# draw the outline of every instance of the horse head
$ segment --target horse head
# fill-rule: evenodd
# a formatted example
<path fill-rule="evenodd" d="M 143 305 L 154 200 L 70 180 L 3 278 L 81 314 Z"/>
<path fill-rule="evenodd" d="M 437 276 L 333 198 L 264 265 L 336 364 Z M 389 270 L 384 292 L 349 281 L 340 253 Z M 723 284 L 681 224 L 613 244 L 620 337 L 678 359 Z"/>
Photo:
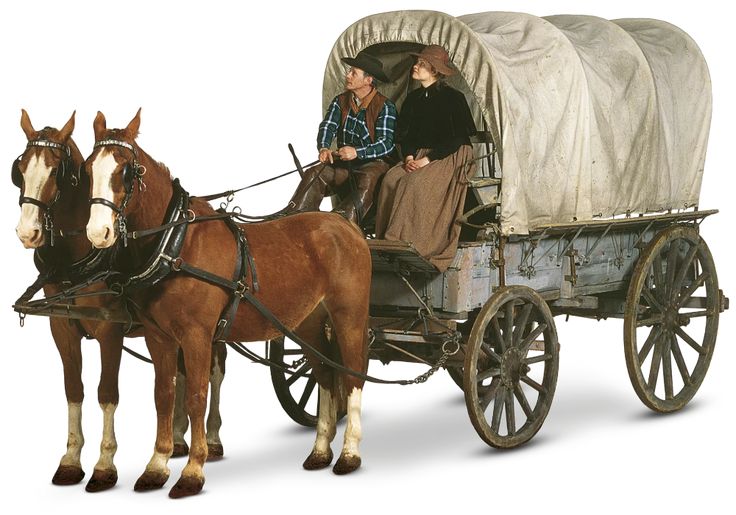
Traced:
<path fill-rule="evenodd" d="M 25 151 L 13 162 L 11 175 L 13 183 L 20 189 L 19 203 L 21 207 L 21 216 L 15 231 L 25 248 L 37 248 L 44 244 L 47 232 L 53 242 L 53 211 L 63 191 L 78 185 L 80 177 L 79 166 L 82 161 L 79 151 L 71 138 L 75 121 L 75 111 L 61 130 L 46 127 L 39 131 L 35 130 L 26 111 L 22 109 L 21 126 L 28 140 Z"/>
<path fill-rule="evenodd" d="M 133 195 L 136 181 L 138 181 L 139 190 L 143 190 L 141 177 L 145 172 L 145 167 L 139 163 L 138 157 L 142 152 L 135 141 L 140 125 L 140 108 L 125 129 L 107 129 L 105 116 L 99 110 L 93 124 L 95 140 L 93 152 L 86 160 L 85 167 L 90 179 L 91 199 L 90 217 L 86 228 L 88 239 L 96 248 L 106 248 L 112 246 L 120 235 L 126 232 L 126 213 L 130 210 L 134 210 L 139 195 Z"/>

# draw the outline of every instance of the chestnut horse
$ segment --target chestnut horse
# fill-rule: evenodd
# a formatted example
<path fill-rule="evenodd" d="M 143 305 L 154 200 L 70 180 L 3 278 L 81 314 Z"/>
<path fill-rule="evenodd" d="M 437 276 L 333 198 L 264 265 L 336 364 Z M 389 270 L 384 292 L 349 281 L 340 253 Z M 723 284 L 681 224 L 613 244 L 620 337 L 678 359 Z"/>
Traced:
<path fill-rule="evenodd" d="M 370 252 L 359 229 L 338 215 L 327 213 L 305 213 L 273 221 L 242 225 L 255 263 L 259 288 L 255 295 L 286 326 L 323 353 L 341 361 L 345 367 L 360 372 L 367 368 L 367 330 L 371 268 Z M 233 292 L 178 271 L 157 284 L 133 294 L 156 370 L 155 395 L 158 423 L 154 455 L 136 484 L 136 491 L 162 487 L 169 477 L 167 462 L 172 451 L 171 426 L 177 343 L 182 348 L 188 376 L 186 402 L 192 428 L 189 460 L 180 478 L 168 494 L 173 498 L 199 493 L 204 483 L 203 465 L 207 455 L 203 419 L 207 394 L 207 366 L 218 321 Z M 124 213 L 129 231 L 161 226 L 175 187 L 167 168 L 144 152 L 136 143 L 140 122 L 140 109 L 125 129 L 107 129 L 104 115 L 99 112 L 94 122 L 95 148 L 84 166 L 91 179 L 93 200 L 87 234 L 94 247 L 105 248 L 114 244 L 118 236 L 120 212 Z M 315 446 L 303 465 L 307 470 L 327 467 L 333 460 L 330 443 L 336 434 L 336 411 L 347 401 L 347 424 L 342 452 L 333 469 L 337 473 L 349 473 L 360 466 L 360 409 L 363 380 L 349 374 L 335 372 L 310 358 L 320 390 L 319 418 Z M 197 267 L 223 278 L 231 278 L 236 264 L 237 244 L 228 226 L 222 220 L 190 224 L 176 263 Z M 249 303 L 241 302 L 231 325 L 230 340 L 258 341 L 274 339 L 281 334 Z M 153 248 L 152 241 L 129 239 L 129 250 L 141 263 L 148 258 Z M 196 217 L 215 214 L 209 203 L 193 197 L 189 206 Z M 326 338 L 325 324 L 330 320 L 336 346 Z M 133 170 L 145 170 L 145 175 L 127 175 Z M 253 276 L 250 269 L 245 283 Z M 138 181 L 138 188 L 129 186 Z"/>
<path fill-rule="evenodd" d="M 49 127 L 36 132 L 26 111 L 22 109 L 21 126 L 28 140 L 26 149 L 13 165 L 13 181 L 20 189 L 21 216 L 15 232 L 26 248 L 41 249 L 46 260 L 42 265 L 55 267 L 62 271 L 88 257 L 93 249 L 85 234 L 84 228 L 89 218 L 89 177 L 79 171 L 84 159 L 71 136 L 74 129 L 75 119 L 74 113 L 61 130 Z M 85 320 L 77 322 L 64 318 L 51 317 L 50 321 L 51 331 L 63 364 L 65 390 L 68 403 L 68 430 L 67 449 L 52 480 L 57 485 L 79 484 L 85 474 L 81 465 L 80 456 L 84 441 L 81 421 L 83 396 L 81 339 L 89 334 L 100 342 L 101 358 L 101 375 L 98 390 L 98 400 L 103 412 L 103 435 L 99 459 L 85 488 L 91 492 L 101 491 L 116 485 L 117 473 L 113 460 L 117 447 L 114 429 L 114 414 L 119 401 L 118 380 L 124 329 L 123 324 Z M 224 375 L 225 348 L 222 344 L 213 355 L 211 380 L 214 393 L 207 422 L 207 438 L 210 456 L 222 456 L 222 445 L 219 438 L 220 419 L 218 394 Z M 78 305 L 121 309 L 121 301 L 113 297 L 92 297 L 76 299 Z M 177 408 L 175 431 L 177 455 L 186 455 L 188 451 L 183 435 L 187 428 L 186 416 L 181 417 Z M 44 285 L 45 296 L 54 295 L 63 289 L 57 281 Z M 50 217 L 55 238 L 53 247 L 47 245 L 46 217 Z M 184 386 L 185 379 L 180 372 L 178 384 Z M 95 291 L 92 287 L 82 292 Z"/>
<path fill-rule="evenodd" d="M 71 117 L 61 130 L 47 127 L 40 131 L 35 130 L 26 111 L 22 109 L 21 126 L 28 140 L 28 146 L 13 167 L 13 181 L 21 190 L 21 217 L 16 229 L 17 235 L 26 248 L 40 249 L 46 243 L 45 217 L 52 216 L 53 224 L 52 231 L 61 233 L 49 250 L 55 266 L 66 267 L 85 258 L 92 249 L 81 230 L 89 216 L 89 179 L 79 171 L 84 159 L 71 136 L 74 128 L 75 114 Z M 114 429 L 114 414 L 119 400 L 118 375 L 123 343 L 123 324 L 92 321 L 73 322 L 69 319 L 51 317 L 50 321 L 51 331 L 63 364 L 65 390 L 68 404 L 68 430 L 67 449 L 52 480 L 57 485 L 77 484 L 84 478 L 80 457 L 84 440 L 81 422 L 83 394 L 81 341 L 86 332 L 99 341 L 101 354 L 101 373 L 98 391 L 98 400 L 103 412 L 103 433 L 99 459 L 85 489 L 92 492 L 108 489 L 117 482 L 117 473 L 113 460 L 117 447 Z M 54 295 L 63 289 L 59 283 L 51 283 L 43 286 L 46 296 Z M 100 306 L 100 298 L 90 297 L 78 300 L 79 305 Z M 109 307 L 121 301 L 105 297 L 104 304 Z M 64 236 L 76 232 L 80 235 Z"/>

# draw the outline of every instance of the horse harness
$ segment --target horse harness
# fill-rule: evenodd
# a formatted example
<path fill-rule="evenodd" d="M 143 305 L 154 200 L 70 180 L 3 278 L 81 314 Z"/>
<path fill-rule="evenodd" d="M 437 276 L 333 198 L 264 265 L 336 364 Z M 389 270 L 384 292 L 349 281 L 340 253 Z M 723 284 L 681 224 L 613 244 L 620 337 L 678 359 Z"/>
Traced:
<path fill-rule="evenodd" d="M 89 200 L 90 205 L 100 204 L 110 208 L 113 212 L 117 214 L 116 221 L 116 227 L 123 240 L 123 245 L 127 247 L 127 221 L 124 212 L 132 196 L 135 183 L 137 182 L 139 191 L 145 191 L 145 184 L 142 178 L 146 172 L 145 167 L 138 162 L 138 157 L 136 148 L 132 145 L 122 140 L 107 139 L 95 142 L 93 149 L 106 146 L 116 146 L 124 148 L 130 151 L 133 155 L 133 159 L 126 161 L 123 173 L 123 181 L 125 196 L 120 206 L 104 198 L 98 197 L 94 197 Z"/>
<path fill-rule="evenodd" d="M 26 149 L 36 147 L 56 149 L 62 152 L 60 163 L 56 170 L 51 171 L 55 173 L 57 192 L 51 202 L 47 204 L 38 199 L 24 195 L 24 181 L 23 174 L 20 169 L 20 162 L 24 153 L 14 160 L 11 167 L 11 179 L 13 184 L 20 189 L 19 205 L 28 204 L 34 205 L 40 209 L 44 217 L 44 229 L 49 235 L 49 244 L 53 247 L 55 238 L 53 218 L 53 208 L 59 199 L 62 192 L 68 184 L 74 187 L 78 185 L 83 166 L 82 164 L 75 173 L 71 155 L 71 150 L 69 146 L 42 138 L 28 141 Z M 41 132 L 50 128 L 46 127 Z"/>

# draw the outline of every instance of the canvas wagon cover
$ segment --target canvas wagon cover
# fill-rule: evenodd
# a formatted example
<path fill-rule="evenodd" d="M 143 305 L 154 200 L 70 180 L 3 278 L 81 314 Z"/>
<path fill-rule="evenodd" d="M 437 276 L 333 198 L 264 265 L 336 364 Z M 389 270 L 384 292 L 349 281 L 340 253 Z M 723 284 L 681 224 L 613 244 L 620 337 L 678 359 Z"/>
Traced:
<path fill-rule="evenodd" d="M 401 11 L 368 16 L 349 27 L 337 40 L 327 62 L 323 92 L 323 108 L 343 89 L 345 68 L 339 60 L 375 44 L 403 42 L 444 45 L 462 76 L 464 89 L 498 144 L 502 174 L 501 223 L 504 234 L 524 234 L 543 225 L 606 218 L 626 213 L 642 213 L 688 208 L 698 204 L 711 116 L 712 99 L 709 71 L 699 48 L 685 32 L 666 22 L 649 19 L 624 19 L 611 21 L 589 16 L 560 15 L 541 18 L 521 13 L 491 12 L 455 17 L 432 11 Z M 407 93 L 392 83 L 380 88 L 397 101 Z"/>

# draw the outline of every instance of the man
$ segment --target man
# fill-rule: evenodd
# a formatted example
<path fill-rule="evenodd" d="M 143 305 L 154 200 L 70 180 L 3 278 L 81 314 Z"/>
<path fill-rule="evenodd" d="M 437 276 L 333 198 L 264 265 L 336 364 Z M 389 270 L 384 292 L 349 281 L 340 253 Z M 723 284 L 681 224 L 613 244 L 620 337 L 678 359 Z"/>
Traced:
<path fill-rule="evenodd" d="M 375 86 L 375 81 L 388 82 L 381 61 L 362 50 L 355 58 L 343 57 L 342 61 L 350 66 L 345 79 L 346 91 L 333 99 L 319 128 L 317 140 L 320 164 L 306 171 L 287 208 L 287 212 L 316 211 L 325 195 L 335 193 L 338 189 L 345 193 L 343 199 L 334 211 L 340 212 L 348 219 L 359 224 L 372 205 L 374 190 L 379 179 L 390 167 L 390 156 L 394 150 L 394 136 L 397 114 L 395 104 L 378 92 Z M 330 146 L 337 136 L 337 152 L 331 152 Z"/>

